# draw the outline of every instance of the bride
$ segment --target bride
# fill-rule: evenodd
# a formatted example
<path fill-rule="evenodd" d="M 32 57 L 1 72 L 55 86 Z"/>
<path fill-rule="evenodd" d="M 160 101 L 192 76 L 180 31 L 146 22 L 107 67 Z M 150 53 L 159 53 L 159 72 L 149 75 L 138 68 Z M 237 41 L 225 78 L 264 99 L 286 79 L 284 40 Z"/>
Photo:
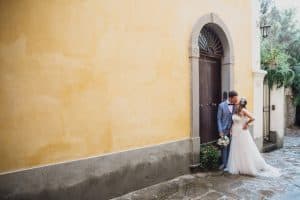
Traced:
<path fill-rule="evenodd" d="M 273 167 L 267 164 L 262 156 L 252 138 L 248 129 L 248 124 L 255 120 L 250 113 L 246 110 L 247 101 L 245 98 L 241 98 L 239 103 L 235 109 L 235 111 L 232 117 L 233 121 L 231 132 L 231 139 L 230 152 L 227 166 L 229 173 L 236 174 L 244 174 L 254 176 L 280 176 L 279 169 Z"/>

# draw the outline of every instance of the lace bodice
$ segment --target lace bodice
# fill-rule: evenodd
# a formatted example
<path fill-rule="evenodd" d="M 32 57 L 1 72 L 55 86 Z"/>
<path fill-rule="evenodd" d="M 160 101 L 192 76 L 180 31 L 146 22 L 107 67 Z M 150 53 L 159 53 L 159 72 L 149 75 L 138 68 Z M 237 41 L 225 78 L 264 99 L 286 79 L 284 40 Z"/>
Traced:
<path fill-rule="evenodd" d="M 249 119 L 245 116 L 240 116 L 236 114 L 233 114 L 232 118 L 233 122 L 233 125 L 238 126 L 243 126 L 247 121 Z"/>

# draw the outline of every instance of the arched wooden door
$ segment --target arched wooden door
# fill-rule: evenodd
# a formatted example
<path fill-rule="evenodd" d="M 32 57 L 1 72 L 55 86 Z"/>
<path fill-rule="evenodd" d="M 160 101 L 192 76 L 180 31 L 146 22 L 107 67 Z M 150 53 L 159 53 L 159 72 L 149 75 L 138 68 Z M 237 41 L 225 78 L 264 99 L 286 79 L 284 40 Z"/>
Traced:
<path fill-rule="evenodd" d="M 223 50 L 222 45 L 219 39 L 213 30 L 206 26 L 205 25 L 201 32 L 199 38 L 200 55 L 199 64 L 199 94 L 200 124 L 200 139 L 202 144 L 214 141 L 218 139 L 217 116 L 218 104 L 222 101 L 221 82 L 221 58 L 223 55 Z"/>

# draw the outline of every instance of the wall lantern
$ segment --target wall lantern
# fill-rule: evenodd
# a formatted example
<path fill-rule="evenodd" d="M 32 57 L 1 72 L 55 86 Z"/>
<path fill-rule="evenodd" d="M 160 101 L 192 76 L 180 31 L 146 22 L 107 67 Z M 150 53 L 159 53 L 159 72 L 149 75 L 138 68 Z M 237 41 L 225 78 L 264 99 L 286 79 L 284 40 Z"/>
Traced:
<path fill-rule="evenodd" d="M 262 37 L 264 38 L 268 37 L 270 29 L 271 26 L 269 25 L 264 25 L 260 26 Z"/>

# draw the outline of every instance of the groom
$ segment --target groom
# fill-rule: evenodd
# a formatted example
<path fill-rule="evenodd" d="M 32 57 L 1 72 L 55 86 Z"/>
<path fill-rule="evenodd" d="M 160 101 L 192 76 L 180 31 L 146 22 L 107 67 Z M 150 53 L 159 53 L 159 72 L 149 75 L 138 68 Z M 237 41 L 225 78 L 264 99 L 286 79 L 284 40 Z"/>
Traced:
<path fill-rule="evenodd" d="M 221 137 L 224 136 L 230 137 L 230 131 L 232 124 L 232 116 L 234 112 L 235 106 L 234 106 L 238 101 L 238 93 L 235 91 L 230 91 L 228 95 L 229 99 L 224 101 L 218 105 L 217 121 L 219 134 Z M 222 164 L 219 169 L 223 169 L 225 172 L 227 169 L 227 163 L 229 155 L 230 148 L 230 144 L 226 147 L 225 147 L 221 150 L 222 160 Z"/>

